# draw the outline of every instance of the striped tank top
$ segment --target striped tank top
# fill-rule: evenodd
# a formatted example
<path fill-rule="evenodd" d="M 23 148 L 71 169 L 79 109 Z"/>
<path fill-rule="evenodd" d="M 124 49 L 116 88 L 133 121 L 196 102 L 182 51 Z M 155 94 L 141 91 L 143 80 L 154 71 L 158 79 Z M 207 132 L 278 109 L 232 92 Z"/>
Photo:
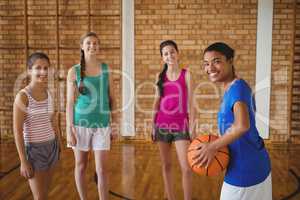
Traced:
<path fill-rule="evenodd" d="M 160 97 L 160 102 L 159 109 L 156 116 L 155 123 L 158 128 L 162 129 L 166 129 L 172 131 L 187 131 L 189 123 L 188 114 L 188 92 L 185 77 L 186 69 L 182 69 L 178 79 L 174 81 L 169 80 L 166 75 L 163 78 L 163 96 Z"/>
<path fill-rule="evenodd" d="M 26 109 L 26 113 L 23 128 L 24 142 L 27 143 L 38 143 L 47 141 L 55 139 L 55 134 L 52 125 L 51 120 L 51 116 L 54 112 L 52 99 L 49 92 L 47 92 L 48 94 L 48 98 L 42 101 L 37 101 L 32 97 L 31 92 L 30 90 L 26 89 L 23 90 L 27 96 L 28 100 L 28 105 Z"/>

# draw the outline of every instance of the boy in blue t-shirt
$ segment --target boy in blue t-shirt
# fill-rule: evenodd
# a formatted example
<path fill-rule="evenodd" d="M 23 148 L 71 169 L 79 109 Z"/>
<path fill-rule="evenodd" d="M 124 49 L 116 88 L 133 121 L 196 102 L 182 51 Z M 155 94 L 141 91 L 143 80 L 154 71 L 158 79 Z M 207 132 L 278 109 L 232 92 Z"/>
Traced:
<path fill-rule="evenodd" d="M 211 45 L 204 50 L 204 69 L 212 82 L 223 82 L 225 91 L 218 115 L 218 124 L 221 135 L 219 139 L 208 144 L 199 144 L 198 159 L 194 162 L 204 166 L 208 166 L 214 157 L 218 149 L 228 145 L 230 152 L 230 162 L 227 169 L 221 193 L 221 200 L 254 200 L 258 199 L 271 200 L 272 196 L 271 166 L 269 156 L 264 146 L 264 141 L 259 135 L 258 131 L 255 125 L 255 102 L 250 88 L 246 82 L 242 79 L 238 79 L 235 74 L 233 64 L 234 50 L 225 43 L 218 42 Z"/>

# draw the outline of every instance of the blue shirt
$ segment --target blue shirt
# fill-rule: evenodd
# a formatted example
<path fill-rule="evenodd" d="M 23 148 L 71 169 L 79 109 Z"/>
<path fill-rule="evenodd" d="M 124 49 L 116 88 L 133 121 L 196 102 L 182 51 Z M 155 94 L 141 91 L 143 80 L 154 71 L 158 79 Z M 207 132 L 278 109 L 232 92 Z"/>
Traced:
<path fill-rule="evenodd" d="M 242 102 L 247 105 L 249 113 L 250 127 L 248 131 L 228 146 L 230 151 L 230 161 L 226 172 L 224 181 L 229 184 L 241 187 L 248 187 L 262 182 L 266 179 L 270 172 L 271 168 L 269 156 L 264 146 L 263 139 L 259 135 L 258 131 L 255 125 L 255 101 L 252 95 L 251 89 L 245 81 L 241 79 L 237 79 L 224 94 L 218 115 L 218 124 L 221 135 L 226 134 L 227 129 L 230 128 L 234 121 L 233 107 L 235 103 Z"/>

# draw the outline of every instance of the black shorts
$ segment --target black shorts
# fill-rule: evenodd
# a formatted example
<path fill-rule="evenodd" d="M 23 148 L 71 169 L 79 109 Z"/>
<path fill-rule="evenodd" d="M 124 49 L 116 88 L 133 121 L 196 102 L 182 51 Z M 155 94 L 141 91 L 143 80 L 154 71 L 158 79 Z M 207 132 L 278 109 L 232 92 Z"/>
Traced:
<path fill-rule="evenodd" d="M 155 130 L 154 141 L 159 141 L 168 143 L 172 143 L 173 141 L 182 140 L 190 140 L 190 138 L 189 131 L 179 131 L 171 130 L 161 129 L 156 127 Z"/>

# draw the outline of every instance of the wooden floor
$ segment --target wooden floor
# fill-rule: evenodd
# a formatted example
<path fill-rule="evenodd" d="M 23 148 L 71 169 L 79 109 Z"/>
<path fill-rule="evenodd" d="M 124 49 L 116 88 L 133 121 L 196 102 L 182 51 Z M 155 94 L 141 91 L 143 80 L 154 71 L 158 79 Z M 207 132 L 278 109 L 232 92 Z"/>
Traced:
<path fill-rule="evenodd" d="M 140 200 L 148 200 L 163 199 L 163 182 L 161 174 L 160 161 L 157 147 L 155 144 L 143 142 L 119 142 L 112 145 L 110 156 L 110 182 L 109 187 L 111 191 L 131 199 Z M 272 161 L 273 195 L 273 200 L 280 200 L 296 190 L 298 185 L 297 179 L 289 171 L 291 168 L 299 177 L 300 173 L 300 147 L 295 145 L 287 147 L 286 145 L 268 145 L 268 149 L 270 153 Z M 62 200 L 71 200 L 79 199 L 75 187 L 73 172 L 74 160 L 72 151 L 65 148 L 62 152 L 61 160 L 57 167 L 52 184 L 49 199 Z M 28 200 L 32 199 L 28 184 L 19 174 L 19 168 L 17 168 L 1 178 L 0 185 L 0 200 Z M 202 177 L 195 175 L 193 177 L 193 198 L 200 200 L 217 200 L 219 196 L 222 182 L 222 176 L 218 177 Z M 14 144 L 10 142 L 0 144 L 1 161 L 0 159 L 0 172 L 6 172 L 18 165 L 19 161 Z M 88 171 L 88 199 L 92 200 L 97 199 L 97 191 L 93 180 L 94 168 L 94 163 L 92 154 L 91 153 Z M 174 175 L 176 196 L 178 200 L 182 200 L 183 196 L 181 186 L 180 170 L 174 149 L 172 157 L 174 161 L 174 168 L 173 173 Z M 121 198 L 111 194 L 110 199 L 120 200 Z M 300 194 L 298 194 L 291 200 L 300 200 Z"/>

